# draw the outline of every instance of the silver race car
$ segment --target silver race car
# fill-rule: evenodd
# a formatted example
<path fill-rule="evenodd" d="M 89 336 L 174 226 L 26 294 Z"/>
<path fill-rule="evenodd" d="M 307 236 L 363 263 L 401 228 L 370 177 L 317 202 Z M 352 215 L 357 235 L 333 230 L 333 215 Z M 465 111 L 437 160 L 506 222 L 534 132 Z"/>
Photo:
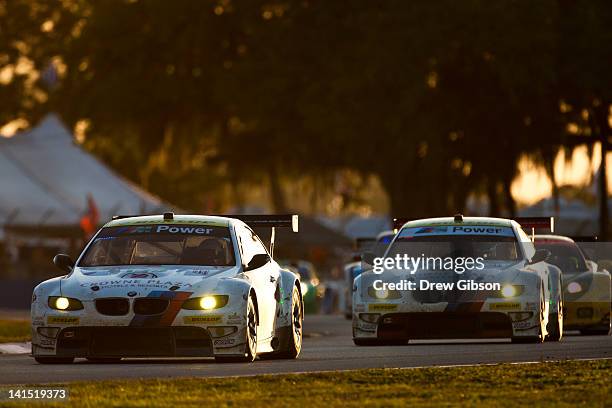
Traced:
<path fill-rule="evenodd" d="M 75 262 L 66 255 L 57 255 L 53 262 L 67 274 L 43 282 L 34 289 L 31 308 L 32 330 L 32 354 L 38 363 L 68 363 L 83 357 L 93 361 L 115 361 L 125 357 L 155 357 L 178 356 L 214 357 L 220 361 L 252 361 L 258 356 L 274 358 L 295 358 L 301 353 L 303 306 L 299 277 L 281 268 L 273 258 L 274 227 L 288 227 L 297 232 L 298 216 L 206 216 L 165 214 L 151 216 L 117 217 L 98 231 Z M 250 227 L 272 227 L 272 238 L 269 250 Z"/>

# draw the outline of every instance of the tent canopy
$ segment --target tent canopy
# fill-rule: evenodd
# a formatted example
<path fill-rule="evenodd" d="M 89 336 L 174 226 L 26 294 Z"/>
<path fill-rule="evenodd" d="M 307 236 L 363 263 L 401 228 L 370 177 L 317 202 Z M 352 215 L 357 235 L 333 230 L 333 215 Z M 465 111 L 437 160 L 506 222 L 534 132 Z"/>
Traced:
<path fill-rule="evenodd" d="M 74 143 L 72 135 L 56 115 L 50 114 L 38 126 L 9 138 L 0 138 L 0 225 L 47 226 L 78 225 L 80 219 L 87 211 L 87 197 L 91 194 L 98 209 L 101 222 L 109 219 L 116 214 L 141 214 L 162 212 L 171 207 L 158 198 L 146 192 L 119 176 L 91 155 Z"/>

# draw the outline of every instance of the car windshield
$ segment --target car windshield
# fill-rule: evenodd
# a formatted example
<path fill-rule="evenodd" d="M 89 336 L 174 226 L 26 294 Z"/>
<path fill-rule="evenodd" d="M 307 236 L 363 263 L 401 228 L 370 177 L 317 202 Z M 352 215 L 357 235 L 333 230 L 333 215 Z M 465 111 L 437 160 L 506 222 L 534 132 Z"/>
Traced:
<path fill-rule="evenodd" d="M 230 234 L 229 228 L 217 226 L 176 224 L 154 224 L 144 225 L 110 227 L 104 228 L 96 237 L 80 261 L 79 266 L 85 267 L 131 265 L 192 265 L 215 266 L 230 266 L 235 265 L 234 251 Z"/>
<path fill-rule="evenodd" d="M 406 254 L 411 257 L 456 258 L 461 257 L 482 258 L 490 261 L 516 261 L 522 259 L 522 254 L 519 248 L 519 243 L 510 227 L 468 226 L 464 227 L 444 226 L 407 228 L 401 231 L 387 253 L 388 258 Z M 456 230 L 461 227 L 464 230 Z M 479 233 L 481 230 L 484 234 Z"/>
<path fill-rule="evenodd" d="M 584 257 L 578 247 L 574 244 L 570 242 L 543 242 L 536 239 L 535 243 L 536 249 L 546 249 L 551 253 L 546 262 L 550 263 L 560 268 L 563 274 L 571 274 L 579 272 L 583 272 L 588 270 Z"/>

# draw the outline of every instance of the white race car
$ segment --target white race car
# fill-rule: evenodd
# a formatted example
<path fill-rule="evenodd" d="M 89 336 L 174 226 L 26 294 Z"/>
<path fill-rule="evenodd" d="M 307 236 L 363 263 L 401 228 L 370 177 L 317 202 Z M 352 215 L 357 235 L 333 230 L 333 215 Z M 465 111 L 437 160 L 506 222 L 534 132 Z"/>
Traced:
<path fill-rule="evenodd" d="M 356 278 L 353 287 L 353 336 L 355 345 L 403 344 L 412 339 L 475 338 L 510 338 L 515 342 L 540 342 L 547 339 L 559 341 L 563 331 L 561 275 L 559 268 L 544 262 L 549 254 L 546 250 L 536 251 L 531 240 L 516 221 L 497 218 L 457 216 L 453 217 L 427 219 L 410 221 L 397 227 L 399 231 L 382 258 L 365 257 L 371 267 Z M 532 222 L 542 224 L 542 219 L 523 220 L 524 225 Z M 376 270 L 376 266 L 388 265 L 388 269 Z M 411 262 L 396 266 L 406 259 Z M 474 260 L 468 268 L 467 259 Z M 545 218 L 551 226 L 553 220 Z"/>
<path fill-rule="evenodd" d="M 303 308 L 299 277 L 279 267 L 272 257 L 275 227 L 290 227 L 297 233 L 297 216 L 237 216 L 219 217 L 166 213 L 152 216 L 116 217 L 97 232 L 75 263 L 66 255 L 57 255 L 53 262 L 68 274 L 45 281 L 34 289 L 31 308 L 32 330 L 32 354 L 38 363 L 67 363 L 82 357 L 95 361 L 116 361 L 124 357 L 213 357 L 222 361 L 253 361 L 258 355 L 274 358 L 295 358 L 301 353 Z M 250 227 L 269 227 L 273 229 L 270 252 Z"/>

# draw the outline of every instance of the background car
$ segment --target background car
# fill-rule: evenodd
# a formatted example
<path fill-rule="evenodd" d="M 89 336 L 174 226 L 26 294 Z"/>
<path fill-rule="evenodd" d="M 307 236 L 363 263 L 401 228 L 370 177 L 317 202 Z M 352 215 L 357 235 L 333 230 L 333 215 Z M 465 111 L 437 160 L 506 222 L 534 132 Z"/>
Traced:
<path fill-rule="evenodd" d="M 606 270 L 599 269 L 597 263 L 587 257 L 585 253 L 577 243 L 572 238 L 555 235 L 536 235 L 535 240 L 536 248 L 546 249 L 552 253 L 547 262 L 557 265 L 562 272 L 563 279 L 564 309 L 564 324 L 566 329 L 573 330 L 580 330 L 581 334 L 606 335 L 610 332 L 611 290 L 611 280 L 610 273 Z M 580 241 L 585 241 L 585 237 L 581 237 Z M 594 238 L 589 241 L 596 241 Z"/>
<path fill-rule="evenodd" d="M 560 271 L 555 266 L 545 263 L 548 251 L 535 249 L 531 240 L 516 221 L 496 218 L 458 216 L 409 221 L 402 226 L 384 255 L 386 259 L 405 254 L 410 257 L 438 257 L 458 259 L 467 255 L 483 258 L 484 268 L 464 270 L 459 274 L 454 270 L 443 270 L 436 268 L 419 268 L 412 274 L 396 268 L 377 274 L 371 269 L 356 277 L 353 289 L 353 336 L 355 345 L 373 345 L 393 343 L 404 343 L 411 339 L 452 338 L 511 338 L 515 342 L 540 342 L 546 339 L 561 340 L 562 327 Z M 442 290 L 408 290 L 378 289 L 374 284 L 376 280 L 396 284 L 411 280 L 418 288 L 422 280 L 443 284 L 458 284 L 459 280 L 468 280 L 499 288 L 474 291 L 458 290 L 454 285 Z M 368 263 L 372 263 L 374 258 L 368 255 Z"/>
<path fill-rule="evenodd" d="M 310 261 L 301 260 L 285 261 L 280 262 L 283 266 L 297 274 L 300 277 L 301 291 L 304 303 L 304 312 L 308 314 L 318 313 L 320 306 L 321 299 L 323 296 L 324 289 L 317 275 L 316 268 Z"/>
<path fill-rule="evenodd" d="M 378 234 L 376 238 L 357 238 L 355 242 L 356 251 L 353 255 L 352 261 L 344 265 L 343 271 L 344 273 L 345 290 L 344 315 L 346 319 L 352 319 L 352 288 L 354 279 L 363 272 L 362 254 L 369 251 L 382 256 L 395 235 L 394 230 L 387 230 Z"/>

